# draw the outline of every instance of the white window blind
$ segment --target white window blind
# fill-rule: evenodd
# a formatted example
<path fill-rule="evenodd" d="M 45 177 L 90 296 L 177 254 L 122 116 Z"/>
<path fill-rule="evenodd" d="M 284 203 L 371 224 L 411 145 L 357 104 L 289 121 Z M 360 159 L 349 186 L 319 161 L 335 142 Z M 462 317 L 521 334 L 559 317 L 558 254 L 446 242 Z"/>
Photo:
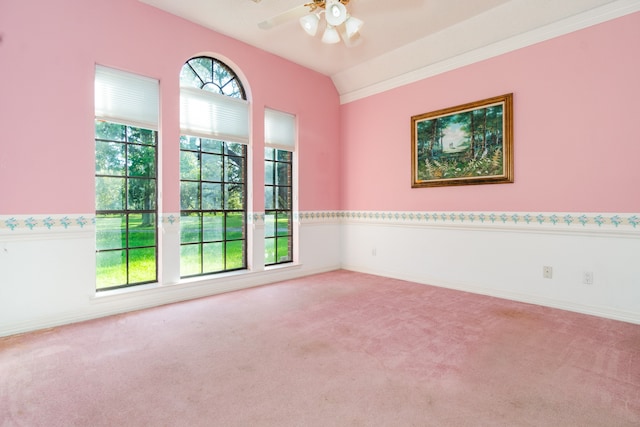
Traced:
<path fill-rule="evenodd" d="M 95 115 L 97 119 L 115 122 L 154 130 L 158 130 L 159 104 L 159 82 L 155 79 L 102 66 L 96 64 L 95 77 Z"/>
<path fill-rule="evenodd" d="M 296 133 L 296 116 L 291 114 L 267 108 L 265 110 L 265 145 L 275 148 L 281 148 L 288 151 L 295 151 Z"/>
<path fill-rule="evenodd" d="M 196 88 L 186 87 L 180 87 L 180 125 L 182 134 L 196 136 L 246 144 L 249 144 L 249 103 L 245 100 L 230 97 Z"/>

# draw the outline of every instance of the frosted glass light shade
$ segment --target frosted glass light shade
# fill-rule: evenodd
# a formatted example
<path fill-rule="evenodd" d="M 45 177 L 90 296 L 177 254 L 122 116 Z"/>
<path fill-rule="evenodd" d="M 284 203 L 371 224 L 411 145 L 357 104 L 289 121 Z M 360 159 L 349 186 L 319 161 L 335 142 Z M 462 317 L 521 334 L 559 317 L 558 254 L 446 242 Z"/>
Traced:
<path fill-rule="evenodd" d="M 354 17 L 350 16 L 346 21 L 345 23 L 346 31 L 346 36 L 349 38 L 353 37 L 355 34 L 359 32 L 363 25 L 363 21 Z"/>
<path fill-rule="evenodd" d="M 340 37 L 338 32 L 335 27 L 331 26 L 332 25 L 327 25 L 322 38 L 322 42 L 328 44 L 334 44 L 339 42 L 340 41 Z"/>
<path fill-rule="evenodd" d="M 304 16 L 300 18 L 300 23 L 305 32 L 311 36 L 315 36 L 318 30 L 319 19 L 318 15 L 314 14 L 310 14 Z"/>
<path fill-rule="evenodd" d="M 328 1 L 326 7 L 325 18 L 328 24 L 332 26 L 337 26 L 345 22 L 347 18 L 347 11 L 345 6 L 337 0 Z"/>

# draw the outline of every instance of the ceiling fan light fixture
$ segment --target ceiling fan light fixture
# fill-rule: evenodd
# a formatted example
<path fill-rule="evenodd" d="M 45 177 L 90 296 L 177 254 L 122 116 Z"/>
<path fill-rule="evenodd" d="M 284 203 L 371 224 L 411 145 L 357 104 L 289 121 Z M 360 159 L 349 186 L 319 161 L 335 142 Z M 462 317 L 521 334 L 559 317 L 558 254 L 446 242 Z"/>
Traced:
<path fill-rule="evenodd" d="M 349 47 L 353 47 L 358 46 L 362 41 L 362 37 L 361 39 L 360 33 L 355 33 L 354 35 L 349 38 L 345 39 L 345 44 Z"/>
<path fill-rule="evenodd" d="M 359 32 L 363 25 L 363 21 L 357 18 L 350 16 L 349 16 L 345 22 L 346 36 L 349 38 L 353 37 L 355 34 Z"/>
<path fill-rule="evenodd" d="M 305 32 L 311 36 L 315 36 L 317 33 L 320 19 L 317 14 L 310 14 L 304 16 L 300 18 L 300 23 Z"/>
<path fill-rule="evenodd" d="M 337 26 L 343 23 L 347 20 L 347 11 L 345 5 L 341 3 L 337 0 L 330 0 L 326 2 L 325 17 L 328 24 L 332 26 Z"/>
<path fill-rule="evenodd" d="M 327 25 L 322 38 L 322 42 L 328 44 L 334 44 L 340 42 L 340 36 L 338 32 L 335 27 L 331 25 Z"/>

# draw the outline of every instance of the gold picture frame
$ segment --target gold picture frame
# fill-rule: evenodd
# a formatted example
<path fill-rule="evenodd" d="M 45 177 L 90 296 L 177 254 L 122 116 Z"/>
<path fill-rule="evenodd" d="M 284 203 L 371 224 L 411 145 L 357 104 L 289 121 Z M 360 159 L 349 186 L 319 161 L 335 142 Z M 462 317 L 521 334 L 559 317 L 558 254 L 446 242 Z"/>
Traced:
<path fill-rule="evenodd" d="M 412 188 L 482 184 L 510 183 L 514 182 L 513 159 L 513 94 L 511 93 L 411 117 Z"/>

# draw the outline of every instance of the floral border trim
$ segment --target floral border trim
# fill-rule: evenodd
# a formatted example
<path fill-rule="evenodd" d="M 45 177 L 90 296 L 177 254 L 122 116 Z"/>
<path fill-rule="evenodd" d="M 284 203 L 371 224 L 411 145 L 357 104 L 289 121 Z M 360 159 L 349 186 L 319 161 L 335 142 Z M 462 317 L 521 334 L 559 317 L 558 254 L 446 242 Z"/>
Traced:
<path fill-rule="evenodd" d="M 294 221 L 302 223 L 331 223 L 349 221 L 375 222 L 404 225 L 457 226 L 479 226 L 490 227 L 494 226 L 541 227 L 552 229 L 594 229 L 636 231 L 640 234 L 640 213 L 569 213 L 553 212 L 549 213 L 539 212 L 528 213 L 524 212 L 444 212 L 394 211 L 305 211 L 294 213 Z M 18 215 L 0 216 L 0 233 L 24 232 L 77 231 L 95 228 L 95 214 L 64 214 L 62 215 Z M 166 213 L 161 215 L 160 220 L 163 226 L 179 226 L 180 213 Z M 248 214 L 248 224 L 264 225 L 265 216 L 264 212 L 253 212 Z"/>
<path fill-rule="evenodd" d="M 64 215 L 20 215 L 0 216 L 0 232 L 43 231 L 76 231 L 84 229 L 92 229 L 95 225 L 95 216 L 91 215 L 75 214 L 68 214 Z"/>
<path fill-rule="evenodd" d="M 8 233 L 49 232 L 78 231 L 86 230 L 93 231 L 95 224 L 96 218 L 94 214 L 62 214 L 58 215 L 18 215 L 0 216 L 0 233 Z M 163 225 L 168 225 L 179 224 L 179 214 L 165 214 L 160 217 L 160 220 Z"/>
<path fill-rule="evenodd" d="M 538 226 L 554 228 L 589 228 L 628 229 L 640 231 L 640 214 L 628 213 L 568 213 L 554 212 L 550 213 L 536 212 L 531 213 L 521 212 L 421 212 L 409 211 L 405 212 L 387 211 L 344 211 L 340 213 L 341 219 L 408 224 L 453 225 L 484 226 Z"/>

